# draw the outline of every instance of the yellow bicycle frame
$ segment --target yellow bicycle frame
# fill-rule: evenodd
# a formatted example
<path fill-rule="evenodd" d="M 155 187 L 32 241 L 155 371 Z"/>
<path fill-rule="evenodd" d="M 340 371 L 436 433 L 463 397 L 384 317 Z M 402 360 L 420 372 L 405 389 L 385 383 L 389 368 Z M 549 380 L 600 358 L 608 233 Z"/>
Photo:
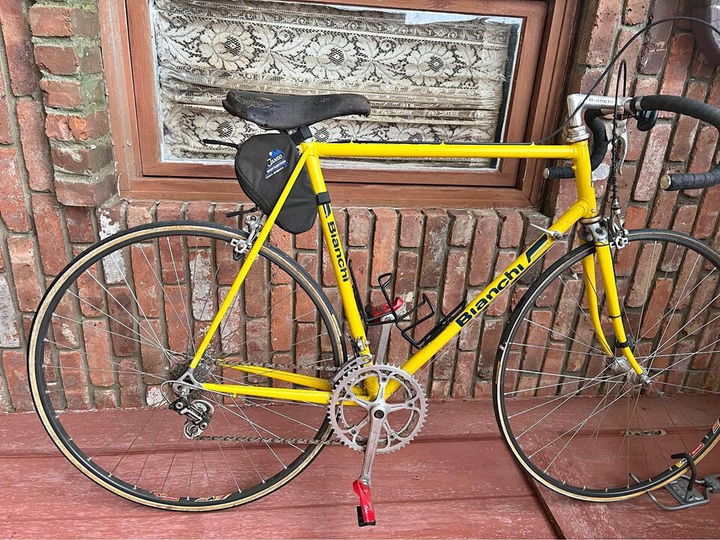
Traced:
<path fill-rule="evenodd" d="M 587 140 L 565 145 L 504 144 L 457 145 L 449 144 L 327 143 L 311 141 L 300 144 L 301 156 L 274 208 L 268 217 L 246 257 L 228 293 L 219 308 L 190 365 L 193 369 L 203 357 L 221 321 L 232 303 L 269 233 L 302 168 L 306 167 L 315 194 L 326 194 L 326 189 L 319 158 L 451 158 L 564 159 L 572 161 L 578 198 L 562 216 L 539 238 L 465 306 L 463 311 L 433 339 L 413 355 L 400 367 L 412 375 L 428 362 L 438 351 L 458 334 L 466 324 L 485 311 L 496 298 L 544 255 L 556 241 L 555 236 L 564 235 L 576 222 L 592 220 L 598 216 L 596 198 L 591 179 L 591 170 Z M 236 384 L 202 383 L 203 388 L 209 391 L 252 397 L 325 404 L 330 400 L 331 384 L 329 380 L 276 369 L 232 364 L 232 369 L 292 383 L 305 388 L 279 388 Z M 325 243 L 329 250 L 350 334 L 359 354 L 371 358 L 364 326 L 355 297 L 345 256 L 330 202 L 319 204 L 318 213 Z M 608 312 L 616 339 L 620 344 L 627 341 L 623 324 L 609 243 L 596 241 L 596 254 L 606 296 Z M 613 356 L 613 352 L 600 324 L 594 256 L 590 255 L 582 261 L 586 294 L 591 320 L 600 344 L 608 355 Z M 629 363 L 639 375 L 644 371 L 626 346 L 622 351 Z M 355 391 L 372 399 L 377 388 L 373 383 Z M 386 397 L 398 388 L 392 380 L 386 390 Z"/>

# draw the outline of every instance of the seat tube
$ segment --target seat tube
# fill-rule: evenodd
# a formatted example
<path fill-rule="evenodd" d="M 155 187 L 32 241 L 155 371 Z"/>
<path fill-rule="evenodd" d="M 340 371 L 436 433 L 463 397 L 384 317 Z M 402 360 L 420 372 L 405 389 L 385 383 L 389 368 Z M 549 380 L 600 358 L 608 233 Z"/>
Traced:
<path fill-rule="evenodd" d="M 346 319 L 357 352 L 362 355 L 370 354 L 363 321 L 359 311 L 360 307 L 356 303 L 350 272 L 325 184 L 317 154 L 313 150 L 313 143 L 303 145 L 303 151 L 308 152 L 307 163 L 307 171 L 318 200 L 318 213 L 325 243 L 329 253 L 341 298 Z"/>

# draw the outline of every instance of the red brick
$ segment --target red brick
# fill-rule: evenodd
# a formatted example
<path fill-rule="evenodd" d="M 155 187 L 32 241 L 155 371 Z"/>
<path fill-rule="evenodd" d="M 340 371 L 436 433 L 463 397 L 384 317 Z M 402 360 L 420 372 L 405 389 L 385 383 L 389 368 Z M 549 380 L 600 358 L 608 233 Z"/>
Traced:
<path fill-rule="evenodd" d="M 678 191 L 668 191 L 660 190 L 655 199 L 651 215 L 650 228 L 668 228 L 672 219 L 673 209 L 678 196 Z"/>
<path fill-rule="evenodd" d="M 134 300 L 129 290 L 124 286 L 108 287 L 108 293 L 107 297 L 110 331 L 112 332 L 111 336 L 112 350 L 116 356 L 126 356 L 139 353 L 138 344 L 138 335 L 135 329 L 135 317 L 132 315 L 134 307 Z"/>
<path fill-rule="evenodd" d="M 14 142 L 14 137 L 10 129 L 7 97 L 3 89 L 0 87 L 0 143 L 5 144 L 10 144 Z M 0 75 L 0 85 L 2 82 L 2 78 Z"/>
<path fill-rule="evenodd" d="M 667 43 L 673 28 L 673 24 L 661 24 L 653 27 L 645 37 L 643 49 L 643 53 L 640 58 L 640 71 L 645 74 L 656 74 L 660 72 L 663 66 L 667 47 Z M 662 0 L 664 1 L 654 3 L 651 14 L 654 20 L 658 20 L 677 14 L 677 0 Z"/>
<path fill-rule="evenodd" d="M 693 232 L 693 236 L 704 239 L 712 236 L 715 229 L 718 216 L 720 212 L 720 189 L 707 189 L 699 209 L 699 214 Z"/>
<path fill-rule="evenodd" d="M 491 316 L 502 316 L 506 311 L 509 304 L 509 298 L 508 289 L 505 289 L 501 295 L 496 296 L 493 302 L 487 310 L 487 314 Z M 499 251 L 497 255 L 497 259 L 493 275 L 494 276 L 500 275 L 510 264 L 515 259 L 516 255 L 514 251 Z"/>
<path fill-rule="evenodd" d="M 23 236 L 11 236 L 7 240 L 14 281 L 17 292 L 19 308 L 23 311 L 34 311 L 37 307 L 42 295 L 38 273 L 36 266 L 37 255 L 31 238 Z"/>
<path fill-rule="evenodd" d="M 369 266 L 370 262 L 368 252 L 364 249 L 349 248 L 347 255 L 348 260 L 352 265 L 353 271 L 356 281 L 359 296 L 364 302 L 367 297 L 368 282 L 369 276 Z"/>
<path fill-rule="evenodd" d="M 33 409 L 28 386 L 24 351 L 8 350 L 2 351 L 2 360 L 5 376 L 13 405 L 15 411 L 29 411 Z"/>
<path fill-rule="evenodd" d="M 49 37 L 69 37 L 73 36 L 92 37 L 97 36 L 99 32 L 99 24 L 96 12 L 85 9 L 50 6 L 35 5 L 30 8 L 28 17 L 31 30 L 34 36 Z"/>
<path fill-rule="evenodd" d="M 412 209 L 403 209 L 401 212 L 401 220 L 400 237 L 399 242 L 401 247 L 413 248 L 418 247 L 422 244 L 423 216 L 420 211 Z"/>
<path fill-rule="evenodd" d="M 348 235 L 348 245 L 351 246 L 365 247 L 368 245 L 370 237 L 370 215 L 368 209 L 358 208 L 348 208 L 347 211 L 349 220 Z"/>
<path fill-rule="evenodd" d="M 52 188 L 53 180 L 53 169 L 50 161 L 48 144 L 45 135 L 41 104 L 31 98 L 29 99 L 19 99 L 16 104 L 17 113 L 24 160 L 28 175 L 30 188 L 38 191 L 48 191 Z"/>
<path fill-rule="evenodd" d="M 32 225 L 25 204 L 25 196 L 19 170 L 16 159 L 15 150 L 12 148 L 0 148 L 0 185 L 2 185 L 2 197 L 0 200 L 0 215 L 8 228 L 12 231 L 17 232 L 26 232 L 31 230 Z"/>
<path fill-rule="evenodd" d="M 713 62 L 710 61 L 702 51 L 696 49 L 696 52 L 693 56 L 690 72 L 692 77 L 706 79 L 710 78 L 713 74 L 715 66 Z"/>
<path fill-rule="evenodd" d="M 446 269 L 442 308 L 444 313 L 448 313 L 453 308 L 457 306 L 465 298 L 465 280 L 467 264 L 467 252 L 459 250 L 451 250 L 448 254 Z"/>
<path fill-rule="evenodd" d="M 127 208 L 127 224 L 128 228 L 144 225 L 152 223 L 153 219 L 152 215 L 154 203 L 152 202 L 142 203 L 134 200 Z"/>
<path fill-rule="evenodd" d="M 173 285 L 164 287 L 164 314 L 168 336 L 168 345 L 171 350 L 181 352 L 188 350 L 190 339 L 189 326 L 192 322 L 189 312 L 189 294 L 185 284 L 181 285 Z M 221 326 L 220 331 L 221 335 L 227 335 L 229 321 L 233 321 L 238 320 L 236 316 L 228 315 Z M 242 337 L 241 333 L 235 332 L 238 334 Z M 227 348 L 225 352 L 230 352 Z"/>
<path fill-rule="evenodd" d="M 472 213 L 464 210 L 450 212 L 454 218 L 450 244 L 457 246 L 468 246 L 472 240 L 472 237 L 474 229 L 474 217 Z"/>
<path fill-rule="evenodd" d="M 428 210 L 426 213 L 426 226 L 421 266 L 419 286 L 424 287 L 434 287 L 439 285 L 444 271 L 444 264 L 449 224 L 449 219 L 446 213 L 440 210 Z"/>
<path fill-rule="evenodd" d="M 72 410 L 83 410 L 90 408 L 90 402 L 87 387 L 87 370 L 84 365 L 82 355 L 79 351 L 59 351 L 59 362 L 64 392 L 68 408 Z"/>
<path fill-rule="evenodd" d="M 616 0 L 599 0 L 598 5 L 594 14 L 594 23 L 590 35 L 589 47 L 586 57 L 586 63 L 591 66 L 604 66 L 609 59 L 612 50 L 615 37 L 616 29 L 620 14 Z"/>
<path fill-rule="evenodd" d="M 109 386 L 114 384 L 113 362 L 110 355 L 109 330 L 107 323 L 103 320 L 97 320 L 87 319 L 83 321 L 83 331 L 85 347 L 89 376 L 93 384 L 100 386 Z"/>
<path fill-rule="evenodd" d="M 437 398 L 444 398 L 449 396 L 450 392 L 450 385 L 451 381 L 445 380 L 432 380 L 431 387 L 430 397 L 434 399 Z"/>
<path fill-rule="evenodd" d="M 117 180 L 114 173 L 104 174 L 91 177 L 83 176 L 65 175 L 61 173 L 55 175 L 55 182 L 56 194 L 58 201 L 67 206 L 97 206 L 102 204 L 113 196 L 117 194 Z"/>
<path fill-rule="evenodd" d="M 682 115 L 678 117 L 669 157 L 670 161 L 685 161 L 690 155 L 699 121 L 693 117 Z M 692 99 L 703 101 L 707 88 L 704 83 L 693 81 L 688 86 L 686 96 Z"/>
<path fill-rule="evenodd" d="M 118 377 L 120 385 L 120 405 L 123 407 L 133 408 L 142 407 L 144 404 L 143 392 L 144 394 L 144 386 L 141 381 L 141 377 L 137 372 L 137 361 L 134 357 L 121 359 L 118 365 Z"/>
<path fill-rule="evenodd" d="M 77 207 L 69 206 L 65 208 L 66 226 L 71 243 L 91 243 L 95 242 L 95 236 L 91 209 L 83 207 Z"/>
<path fill-rule="evenodd" d="M 524 225 L 522 215 L 516 210 L 512 210 L 508 211 L 500 211 L 499 214 L 502 221 L 499 245 L 502 248 L 515 248 L 519 246 L 522 235 Z"/>
<path fill-rule="evenodd" d="M 244 291 L 245 311 L 248 316 L 253 317 L 262 317 L 268 315 L 268 300 L 269 292 L 268 288 L 267 271 L 268 262 L 264 259 L 257 259 L 251 267 L 249 272 L 243 285 Z M 298 297 L 306 299 L 308 303 L 303 306 L 305 317 L 301 320 L 314 320 L 315 313 L 313 305 L 310 301 L 308 295 L 298 287 Z M 313 267 L 314 275 L 317 275 L 317 255 L 313 253 L 303 255 L 304 262 L 310 262 L 309 266 Z M 195 298 L 192 303 L 195 304 Z"/>
<path fill-rule="evenodd" d="M 158 204 L 156 213 L 158 222 L 165 221 L 171 221 L 185 218 L 184 217 L 184 204 L 180 202 L 170 201 L 163 201 Z"/>
<path fill-rule="evenodd" d="M 135 244 L 131 248 L 132 271 L 134 283 L 135 294 L 139 303 L 139 311 L 141 316 L 155 318 L 159 317 L 161 312 L 160 303 L 162 292 L 156 276 L 158 273 L 158 262 L 153 244 Z"/>
<path fill-rule="evenodd" d="M 58 168 L 64 171 L 77 174 L 81 174 L 94 173 L 105 167 L 112 162 L 112 151 L 110 147 L 106 145 L 88 147 L 53 147 L 51 151 L 53 164 Z"/>
<path fill-rule="evenodd" d="M 37 74 L 33 60 L 29 30 L 24 11 L 24 3 L 17 0 L 0 0 L 0 20 L 5 46 L 5 52 L 7 59 L 12 90 L 15 95 L 28 95 L 34 92 L 37 85 Z"/>
<path fill-rule="evenodd" d="M 246 310 L 250 316 L 262 316 L 265 312 L 265 292 L 267 288 L 265 284 L 265 280 L 258 277 L 254 286 L 254 292 L 249 286 L 246 290 Z M 298 321 L 305 322 L 314 321 L 317 310 L 307 293 L 299 287 L 297 287 L 295 301 L 295 317 Z M 297 262 L 309 272 L 311 276 L 317 276 L 318 272 L 318 257 L 316 253 L 298 253 Z M 247 302 L 251 302 L 254 304 L 251 308 Z M 359 281 L 361 278 L 358 271 L 357 277 Z M 250 285 L 249 280 L 250 276 L 248 276 L 248 285 Z"/>
<path fill-rule="evenodd" d="M 453 376 L 457 347 L 457 340 L 455 339 L 444 346 L 436 355 L 432 365 L 432 374 L 434 379 L 438 379 L 451 380 Z"/>
<path fill-rule="evenodd" d="M 496 254 L 496 244 L 498 240 L 498 229 L 499 217 L 493 212 L 478 215 L 474 240 L 471 251 L 472 257 L 470 263 L 470 271 L 468 277 L 468 281 L 470 285 L 483 285 L 490 281 L 491 277 L 490 273 L 494 266 L 494 261 Z"/>
<path fill-rule="evenodd" d="M 68 262 L 67 256 L 64 248 L 65 242 L 63 237 L 61 215 L 60 210 L 54 198 L 49 194 L 33 193 L 32 198 L 32 206 L 36 229 L 39 231 L 38 240 L 42 265 L 46 274 L 54 276 L 59 274 Z"/>
<path fill-rule="evenodd" d="M 374 210 L 375 216 L 375 224 L 372 248 L 372 270 L 371 279 L 375 280 L 382 274 L 395 271 L 394 257 L 396 248 L 397 214 L 395 210 L 384 208 L 378 208 Z"/>
<path fill-rule="evenodd" d="M 86 116 L 58 114 L 51 113 L 47 115 L 46 120 L 45 130 L 47 137 L 63 141 L 76 140 L 81 141 L 100 137 L 108 133 L 108 124 L 107 113 L 103 111 L 96 111 Z"/>
<path fill-rule="evenodd" d="M 698 173 L 703 173 L 709 171 L 713 166 L 715 150 L 718 139 L 718 132 L 715 128 L 708 126 L 704 126 L 700 131 L 698 135 L 688 169 L 689 172 Z"/>
<path fill-rule="evenodd" d="M 625 6 L 623 17 L 623 22 L 628 25 L 633 25 L 645 22 L 647 18 L 650 0 L 628 0 Z"/>
<path fill-rule="evenodd" d="M 667 149 L 671 128 L 670 124 L 658 124 L 650 133 L 647 144 L 642 166 L 638 174 L 638 178 L 633 195 L 635 200 L 644 201 L 650 200 L 658 189 L 658 183 L 664 164 L 664 157 Z"/>
<path fill-rule="evenodd" d="M 478 360 L 477 373 L 478 378 L 488 380 L 492 377 L 493 369 L 503 329 L 505 325 L 505 320 L 487 317 L 483 319 L 483 330 L 480 351 L 480 355 Z"/>
<path fill-rule="evenodd" d="M 457 357 L 455 374 L 452 389 L 452 397 L 456 399 L 461 399 L 471 397 L 471 393 L 473 385 L 475 369 L 476 355 L 476 351 L 459 351 Z"/>
<path fill-rule="evenodd" d="M 102 69 L 102 62 L 99 48 L 95 45 L 79 48 L 68 46 L 42 45 L 36 45 L 34 50 L 36 63 L 42 69 L 55 75 L 73 75 L 81 73 L 91 74 L 100 72 Z"/>
<path fill-rule="evenodd" d="M 77 107 L 83 104 L 84 100 L 82 87 L 80 81 L 74 80 L 52 80 L 44 79 L 40 81 L 40 86 L 43 91 L 46 105 L 52 107 L 72 108 Z"/>
<path fill-rule="evenodd" d="M 159 339 L 163 336 L 161 325 L 159 320 L 155 319 L 146 319 L 140 318 L 140 337 L 138 338 L 140 341 L 142 370 L 147 374 L 143 376 L 146 383 L 155 385 L 159 382 L 157 377 L 162 377 L 165 373 L 167 362 L 162 350 L 158 344 Z"/>
<path fill-rule="evenodd" d="M 672 229 L 679 232 L 690 233 L 692 229 L 697 213 L 697 205 L 679 205 L 677 211 L 673 224 Z"/>
<path fill-rule="evenodd" d="M 297 249 L 317 250 L 318 246 L 318 241 L 319 227 L 313 227 L 311 230 L 295 236 L 295 245 Z"/>
<path fill-rule="evenodd" d="M 292 331 L 293 321 L 292 310 L 288 308 L 292 299 L 292 290 L 290 285 L 283 285 L 272 288 L 271 293 L 271 349 L 277 351 L 290 351 L 292 342 Z"/>
<path fill-rule="evenodd" d="M 668 95 L 682 95 L 683 89 L 687 76 L 689 67 L 692 59 L 694 44 L 694 38 L 691 33 L 676 35 L 671 44 L 661 87 L 661 93 Z"/>

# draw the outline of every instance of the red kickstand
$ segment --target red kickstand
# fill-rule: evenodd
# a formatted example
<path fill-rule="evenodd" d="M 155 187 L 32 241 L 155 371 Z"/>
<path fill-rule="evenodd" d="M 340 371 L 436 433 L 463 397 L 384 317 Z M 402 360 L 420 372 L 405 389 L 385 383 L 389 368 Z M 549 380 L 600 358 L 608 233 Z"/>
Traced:
<path fill-rule="evenodd" d="M 362 527 L 365 526 L 374 526 L 376 523 L 375 513 L 372 501 L 370 487 L 359 479 L 358 479 L 353 482 L 353 489 L 360 499 L 360 506 L 357 507 L 358 519 L 358 525 Z"/>

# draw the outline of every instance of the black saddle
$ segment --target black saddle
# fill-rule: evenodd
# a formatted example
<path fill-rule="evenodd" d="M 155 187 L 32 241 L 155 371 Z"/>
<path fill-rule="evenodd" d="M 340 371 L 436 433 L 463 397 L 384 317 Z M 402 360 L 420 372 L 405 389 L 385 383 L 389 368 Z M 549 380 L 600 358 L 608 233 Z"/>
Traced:
<path fill-rule="evenodd" d="M 311 125 L 317 122 L 331 118 L 341 116 L 358 114 L 367 116 L 370 112 L 370 106 L 368 101 L 364 96 L 356 94 L 335 94 L 304 96 L 250 91 L 230 90 L 222 103 L 228 113 L 252 122 L 266 129 L 288 130 Z"/>

